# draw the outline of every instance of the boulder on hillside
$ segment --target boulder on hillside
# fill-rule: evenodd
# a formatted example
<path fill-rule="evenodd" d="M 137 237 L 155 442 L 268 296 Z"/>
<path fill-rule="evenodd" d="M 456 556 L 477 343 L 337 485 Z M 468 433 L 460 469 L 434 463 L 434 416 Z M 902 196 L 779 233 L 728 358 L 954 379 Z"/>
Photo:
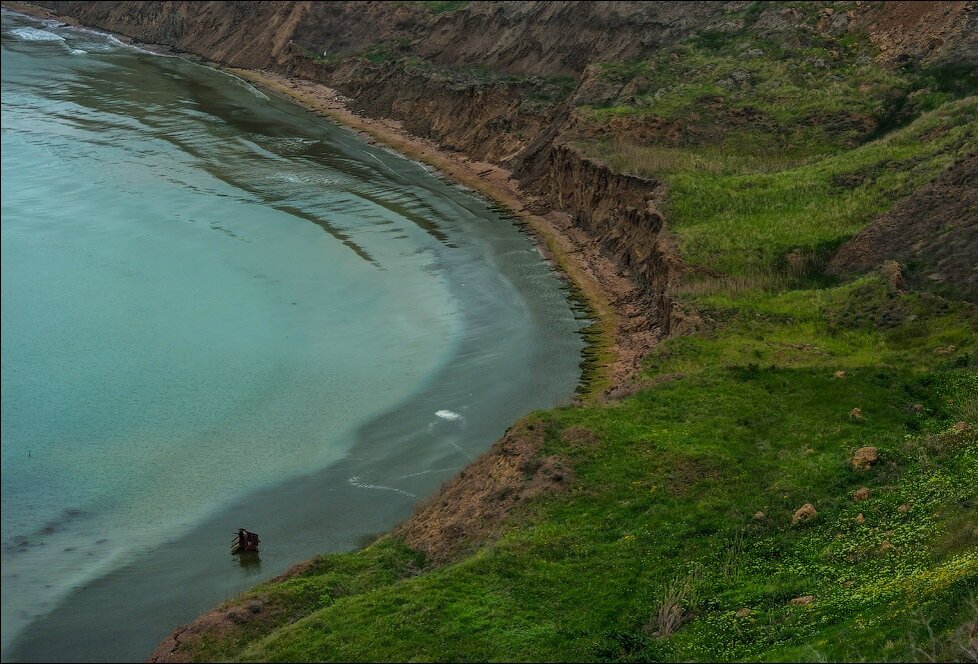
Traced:
<path fill-rule="evenodd" d="M 792 524 L 796 525 L 800 523 L 809 521 L 817 515 L 817 511 L 811 503 L 806 503 L 795 511 L 792 518 Z"/>
<path fill-rule="evenodd" d="M 872 446 L 868 446 L 857 449 L 851 461 L 852 467 L 858 471 L 865 471 L 872 467 L 878 460 L 878 452 L 876 447 Z"/>

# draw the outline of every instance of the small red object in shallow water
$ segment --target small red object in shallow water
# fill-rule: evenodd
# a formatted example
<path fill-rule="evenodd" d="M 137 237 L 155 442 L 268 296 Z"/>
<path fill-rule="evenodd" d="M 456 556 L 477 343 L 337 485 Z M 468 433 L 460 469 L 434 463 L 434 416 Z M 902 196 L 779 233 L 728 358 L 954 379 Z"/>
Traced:
<path fill-rule="evenodd" d="M 249 552 L 257 552 L 259 549 L 260 539 L 257 533 L 253 533 L 240 527 L 236 536 L 231 545 L 231 555 Z"/>

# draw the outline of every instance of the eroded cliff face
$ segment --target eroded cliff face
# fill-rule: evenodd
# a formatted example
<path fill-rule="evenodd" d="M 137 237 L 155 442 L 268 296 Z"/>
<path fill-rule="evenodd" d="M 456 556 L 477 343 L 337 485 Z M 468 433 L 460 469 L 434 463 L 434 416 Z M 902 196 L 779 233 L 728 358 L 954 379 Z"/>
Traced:
<path fill-rule="evenodd" d="M 362 53 L 366 47 L 409 53 L 436 65 L 451 67 L 484 67 L 511 75 L 548 76 L 577 76 L 590 61 L 638 58 L 660 44 L 679 38 L 722 19 L 727 9 L 746 4 L 742 2 L 601 2 L 472 2 L 455 11 L 436 13 L 420 2 L 322 2 L 300 1 L 254 2 L 105 2 L 35 2 L 60 14 L 144 40 L 163 43 L 240 67 L 266 67 L 281 62 L 284 48 L 290 41 L 316 55 L 342 57 Z"/>
<path fill-rule="evenodd" d="M 527 146 L 528 140 L 546 130 L 552 119 L 545 108 L 527 102 L 527 95 L 533 89 L 531 84 L 518 85 L 495 82 L 477 82 L 460 80 L 435 72 L 411 69 L 400 63 L 376 64 L 361 60 L 351 60 L 338 67 L 327 76 L 320 74 L 320 81 L 342 90 L 350 99 L 351 108 L 372 117 L 389 117 L 399 120 L 407 130 L 416 135 L 435 140 L 444 148 L 464 153 L 471 158 L 503 163 L 518 154 Z M 300 64 L 291 70 L 297 75 L 306 69 Z"/>
<path fill-rule="evenodd" d="M 662 182 L 615 172 L 606 165 L 586 157 L 569 144 L 557 144 L 552 147 L 546 161 L 548 170 L 535 186 L 548 194 L 553 205 L 569 214 L 574 223 L 595 240 L 605 256 L 614 259 L 641 291 L 647 308 L 648 324 L 661 336 L 668 335 L 672 329 L 672 301 L 668 294 L 671 282 L 682 266 L 666 234 L 666 221 L 658 207 L 664 200 L 667 190 Z"/>
<path fill-rule="evenodd" d="M 718 126 L 695 127 L 647 115 L 627 115 L 598 122 L 581 117 L 576 108 L 625 102 L 640 91 L 642 78 L 619 84 L 600 74 L 599 62 L 634 62 L 693 35 L 752 30 L 763 38 L 795 40 L 808 8 L 741 2 L 471 2 L 451 11 L 436 12 L 425 3 L 359 2 L 54 2 L 36 3 L 63 15 L 146 42 L 163 44 L 224 64 L 248 68 L 264 68 L 328 84 L 349 98 L 351 107 L 364 115 L 398 119 L 408 131 L 473 158 L 507 165 L 543 205 L 567 214 L 644 293 L 646 327 L 666 335 L 673 328 L 669 286 L 680 266 L 669 243 L 661 207 L 666 192 L 660 181 L 616 173 L 572 147 L 578 138 L 666 144 L 715 140 Z M 881 60 L 960 64 L 978 59 L 976 2 L 868 3 L 820 3 L 811 34 L 841 35 L 856 32 L 872 40 Z M 824 119 L 827 126 L 840 123 L 855 136 L 870 136 L 877 127 L 872 118 L 843 116 Z M 762 128 L 766 119 L 750 109 L 724 110 L 724 125 Z"/>

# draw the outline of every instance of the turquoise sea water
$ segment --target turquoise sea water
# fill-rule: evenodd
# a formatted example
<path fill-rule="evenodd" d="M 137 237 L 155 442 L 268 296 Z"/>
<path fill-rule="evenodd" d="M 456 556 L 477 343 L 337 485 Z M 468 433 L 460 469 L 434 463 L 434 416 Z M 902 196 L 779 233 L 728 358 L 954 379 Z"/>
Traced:
<path fill-rule="evenodd" d="M 359 141 L 354 135 L 219 71 L 124 46 L 111 37 L 3 12 L 2 51 L 2 626 L 4 659 L 141 659 L 167 631 L 230 595 L 316 552 L 348 549 L 407 515 L 412 504 L 483 450 L 519 415 L 568 400 L 579 376 L 580 327 L 563 290 L 528 238 L 484 202 L 412 162 Z M 258 568 L 233 564 L 224 546 L 238 525 L 260 531 L 266 543 Z"/>

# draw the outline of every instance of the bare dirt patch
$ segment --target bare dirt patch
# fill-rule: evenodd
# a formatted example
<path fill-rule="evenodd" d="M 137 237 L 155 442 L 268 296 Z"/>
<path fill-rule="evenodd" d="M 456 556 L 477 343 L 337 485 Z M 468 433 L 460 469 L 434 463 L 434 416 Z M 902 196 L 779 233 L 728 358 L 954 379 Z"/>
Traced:
<path fill-rule="evenodd" d="M 878 217 L 872 224 L 841 247 L 829 265 L 829 270 L 837 275 L 871 271 L 888 265 L 888 261 L 898 261 L 906 265 L 899 280 L 914 288 L 961 296 L 969 301 L 978 303 L 978 269 L 975 258 L 978 254 L 978 153 L 972 153 L 961 159 L 932 182 L 901 201 L 889 212 Z M 894 269 L 890 264 L 887 269 L 892 273 Z"/>
<path fill-rule="evenodd" d="M 409 547 L 426 553 L 426 565 L 442 564 L 474 548 L 498 535 L 513 509 L 543 494 L 560 491 L 574 480 L 572 471 L 563 460 L 555 456 L 540 458 L 538 454 L 543 443 L 544 431 L 539 421 L 528 420 L 516 424 L 484 454 L 458 475 L 447 482 L 436 495 L 419 505 L 414 515 L 394 530 L 394 535 L 402 538 Z"/>

